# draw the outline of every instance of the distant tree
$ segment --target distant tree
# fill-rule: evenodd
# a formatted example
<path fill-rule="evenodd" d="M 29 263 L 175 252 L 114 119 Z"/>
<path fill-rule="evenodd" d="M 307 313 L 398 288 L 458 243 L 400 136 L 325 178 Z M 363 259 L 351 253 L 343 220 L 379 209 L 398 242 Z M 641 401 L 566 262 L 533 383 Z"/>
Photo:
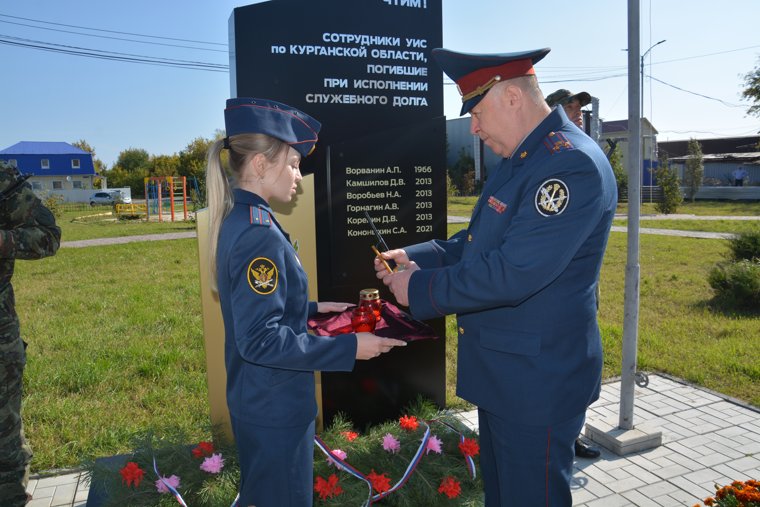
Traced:
<path fill-rule="evenodd" d="M 619 199 L 622 195 L 627 194 L 628 186 L 628 176 L 627 172 L 623 166 L 620 151 L 616 145 L 608 155 L 610 164 L 612 167 L 614 175 L 616 180 Z"/>
<path fill-rule="evenodd" d="M 129 148 L 120 153 L 116 162 L 114 168 L 118 167 L 127 172 L 131 172 L 139 170 L 147 171 L 150 166 L 150 156 L 146 150 L 135 148 Z"/>
<path fill-rule="evenodd" d="M 188 186 L 194 194 L 199 194 L 192 196 L 194 202 L 205 202 L 205 172 L 207 164 L 207 152 L 214 140 L 198 137 L 189 143 L 179 154 L 179 174 L 188 178 Z M 214 138 L 219 139 L 224 137 L 224 131 L 217 131 Z M 222 150 L 222 163 L 225 164 L 227 155 L 226 150 Z M 198 191 L 195 190 L 197 184 Z"/>
<path fill-rule="evenodd" d="M 659 167 L 656 171 L 656 178 L 663 192 L 663 199 L 654 206 L 658 212 L 665 214 L 671 214 L 676 212 L 679 205 L 683 202 L 683 198 L 680 187 L 678 176 L 675 170 L 669 167 L 667 155 L 661 149 L 660 154 Z"/>
<path fill-rule="evenodd" d="M 745 79 L 744 83 L 746 87 L 742 93 L 742 97 L 747 100 L 753 102 L 747 111 L 748 114 L 756 116 L 760 116 L 760 64 L 754 70 L 744 76 Z"/>
<path fill-rule="evenodd" d="M 459 191 L 459 195 L 466 196 L 471 195 L 475 188 L 474 179 L 474 168 L 475 162 L 473 157 L 468 154 L 464 148 L 461 148 L 456 162 L 453 166 L 449 168 L 449 173 L 452 181 Z"/>
<path fill-rule="evenodd" d="M 106 174 L 108 181 L 109 187 L 129 187 L 132 192 L 132 196 L 139 197 L 144 197 L 144 178 L 150 175 L 151 163 L 151 157 L 145 149 L 129 148 L 120 153 L 115 164 Z"/>
<path fill-rule="evenodd" d="M 107 180 L 109 188 L 115 188 L 130 187 L 132 197 L 144 198 L 144 178 L 150 175 L 147 168 L 136 168 L 131 171 L 127 171 L 119 165 L 115 165 L 112 169 L 107 172 Z"/>
<path fill-rule="evenodd" d="M 179 154 L 179 170 L 181 175 L 188 176 L 194 176 L 200 179 L 205 175 L 205 170 L 207 162 L 207 152 L 214 140 L 198 137 L 189 143 Z"/>
<path fill-rule="evenodd" d="M 82 139 L 81 140 L 71 143 L 72 145 L 90 153 L 92 156 L 93 163 L 95 171 L 99 174 L 103 174 L 103 173 L 107 168 L 106 164 L 96 157 L 96 153 L 94 148 L 90 146 L 88 142 Z"/>
<path fill-rule="evenodd" d="M 688 153 L 689 157 L 686 161 L 686 165 L 684 175 L 684 183 L 686 187 L 687 197 L 693 202 L 702 182 L 704 171 L 703 155 L 700 143 L 696 139 L 692 138 L 688 144 Z"/>
<path fill-rule="evenodd" d="M 173 155 L 160 155 L 151 157 L 149 172 L 151 176 L 178 176 L 180 163 L 179 156 L 175 154 Z"/>

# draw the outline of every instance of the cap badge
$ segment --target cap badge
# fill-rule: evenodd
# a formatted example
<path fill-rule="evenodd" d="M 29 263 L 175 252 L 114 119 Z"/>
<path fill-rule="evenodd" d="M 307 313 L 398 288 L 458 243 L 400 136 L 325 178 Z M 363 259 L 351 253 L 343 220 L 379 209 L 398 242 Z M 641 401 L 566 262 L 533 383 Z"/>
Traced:
<path fill-rule="evenodd" d="M 569 190 L 566 184 L 562 180 L 556 179 L 549 179 L 542 183 L 537 190 L 535 197 L 535 206 L 538 212 L 543 216 L 547 217 L 559 215 L 566 209 L 569 202 Z"/>
<path fill-rule="evenodd" d="M 268 295 L 274 292 L 277 286 L 278 280 L 278 270 L 274 263 L 268 258 L 259 257 L 254 259 L 249 265 L 247 271 L 247 276 L 248 282 L 253 291 L 262 295 Z"/>
<path fill-rule="evenodd" d="M 502 80 L 500 75 L 496 75 L 490 79 L 484 84 L 479 86 L 475 89 L 469 93 L 462 95 L 462 102 L 466 102 L 472 98 L 483 94 L 491 88 L 496 84 Z M 461 95 L 462 93 L 461 88 L 457 85 Z"/>

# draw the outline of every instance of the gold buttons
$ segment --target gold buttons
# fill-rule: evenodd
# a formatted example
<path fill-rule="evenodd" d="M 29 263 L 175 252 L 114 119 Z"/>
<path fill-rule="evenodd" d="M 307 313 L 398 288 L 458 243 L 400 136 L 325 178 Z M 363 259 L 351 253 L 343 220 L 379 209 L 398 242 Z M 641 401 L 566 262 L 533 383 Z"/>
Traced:
<path fill-rule="evenodd" d="M 472 234 L 469 234 L 468 237 L 468 242 L 471 242 L 473 238 Z"/>
<path fill-rule="evenodd" d="M 459 334 L 464 334 L 464 328 L 460 326 L 459 329 Z"/>

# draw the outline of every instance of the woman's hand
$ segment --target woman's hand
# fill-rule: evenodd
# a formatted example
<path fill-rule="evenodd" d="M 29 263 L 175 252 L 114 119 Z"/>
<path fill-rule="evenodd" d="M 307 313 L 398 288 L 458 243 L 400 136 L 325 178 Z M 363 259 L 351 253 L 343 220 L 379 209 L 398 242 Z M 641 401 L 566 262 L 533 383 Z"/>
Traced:
<path fill-rule="evenodd" d="M 406 342 L 399 340 L 387 338 L 383 338 L 368 332 L 361 332 L 356 333 L 357 339 L 357 348 L 356 359 L 361 360 L 371 359 L 389 351 L 396 346 L 407 346 Z"/>
<path fill-rule="evenodd" d="M 317 312 L 319 313 L 342 312 L 351 307 L 355 306 L 355 304 L 335 302 L 317 302 Z"/>

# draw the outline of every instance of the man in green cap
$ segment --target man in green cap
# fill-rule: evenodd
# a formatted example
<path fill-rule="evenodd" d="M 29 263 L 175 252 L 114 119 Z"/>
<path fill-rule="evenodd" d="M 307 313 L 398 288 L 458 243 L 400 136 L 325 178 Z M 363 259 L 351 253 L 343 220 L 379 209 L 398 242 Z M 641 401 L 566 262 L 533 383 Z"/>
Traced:
<path fill-rule="evenodd" d="M 583 129 L 583 117 L 581 108 L 587 105 L 591 102 L 591 95 L 585 91 L 574 94 L 566 89 L 559 89 L 546 97 L 546 101 L 550 108 L 561 104 L 569 120 L 576 124 L 579 128 Z"/>
<path fill-rule="evenodd" d="M 17 169 L 0 159 L 0 504 L 4 507 L 22 507 L 32 498 L 26 492 L 28 477 L 28 468 L 32 453 L 24 438 L 21 419 L 22 377 L 26 360 L 25 345 L 20 336 L 19 320 L 15 309 L 15 301 L 11 280 L 16 259 L 38 259 L 55 254 L 60 244 L 61 230 L 56 225 L 54 216 L 33 192 L 31 187 Z"/>

